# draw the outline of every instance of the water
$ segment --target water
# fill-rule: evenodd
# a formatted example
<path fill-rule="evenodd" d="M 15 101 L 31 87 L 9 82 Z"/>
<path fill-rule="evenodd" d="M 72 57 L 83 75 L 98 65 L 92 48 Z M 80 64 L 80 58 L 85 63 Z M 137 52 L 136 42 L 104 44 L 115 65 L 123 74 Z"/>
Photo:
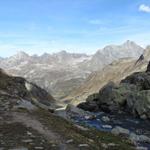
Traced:
<path fill-rule="evenodd" d="M 74 117 L 73 119 L 76 123 L 80 124 L 84 124 L 86 126 L 93 127 L 101 131 L 104 131 L 109 132 L 116 126 L 120 126 L 120 127 L 128 129 L 129 131 L 137 134 L 138 135 L 145 135 L 149 137 L 150 137 L 150 121 L 146 120 L 139 119 L 135 118 L 130 115 L 124 114 L 117 114 L 117 115 L 101 113 L 98 113 L 93 115 L 96 115 L 96 118 L 91 120 L 88 120 L 83 117 Z M 138 146 L 141 146 L 146 147 L 150 150 L 150 144 L 146 143 L 138 143 Z M 107 123 L 101 120 L 103 119 L 100 119 L 104 116 L 108 116 L 109 117 L 111 121 L 107 122 Z M 105 128 L 105 125 L 109 125 L 113 127 L 111 128 Z"/>

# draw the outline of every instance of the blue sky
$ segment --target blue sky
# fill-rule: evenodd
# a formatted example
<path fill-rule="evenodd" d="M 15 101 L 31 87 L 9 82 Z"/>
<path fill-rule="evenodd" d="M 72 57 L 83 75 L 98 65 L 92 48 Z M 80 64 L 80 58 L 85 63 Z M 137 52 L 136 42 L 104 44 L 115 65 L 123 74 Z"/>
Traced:
<path fill-rule="evenodd" d="M 134 41 L 143 46 L 150 44 L 150 0 L 4 0 L 0 2 L 0 56 L 5 57 L 15 54 L 18 51 L 24 51 L 30 54 L 41 54 L 45 52 L 51 53 L 56 52 L 62 50 L 66 50 L 70 52 L 94 53 L 97 49 L 101 48 L 106 45 L 111 44 L 119 44 L 129 39 Z"/>

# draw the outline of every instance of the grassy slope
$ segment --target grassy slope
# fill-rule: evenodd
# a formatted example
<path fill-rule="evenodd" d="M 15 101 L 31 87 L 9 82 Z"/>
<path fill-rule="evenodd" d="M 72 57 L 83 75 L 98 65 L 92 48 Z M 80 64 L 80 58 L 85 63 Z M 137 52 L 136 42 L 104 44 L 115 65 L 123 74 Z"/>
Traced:
<path fill-rule="evenodd" d="M 35 117 L 40 118 L 40 121 L 45 125 L 50 128 L 54 131 L 59 134 L 66 139 L 73 139 L 74 142 L 73 143 L 74 145 L 83 144 L 88 144 L 89 146 L 90 147 L 86 149 L 92 150 L 96 150 L 105 149 L 102 147 L 102 143 L 104 144 L 114 143 L 118 146 L 113 148 L 114 147 L 109 148 L 112 150 L 114 149 L 123 150 L 127 150 L 133 149 L 133 148 L 129 141 L 125 139 L 119 138 L 121 137 L 113 136 L 112 134 L 104 132 L 102 132 L 92 129 L 87 130 L 89 131 L 84 131 L 78 128 L 70 122 L 62 118 L 51 114 L 47 111 L 43 110 L 39 110 L 35 112 L 31 115 L 37 116 Z"/>

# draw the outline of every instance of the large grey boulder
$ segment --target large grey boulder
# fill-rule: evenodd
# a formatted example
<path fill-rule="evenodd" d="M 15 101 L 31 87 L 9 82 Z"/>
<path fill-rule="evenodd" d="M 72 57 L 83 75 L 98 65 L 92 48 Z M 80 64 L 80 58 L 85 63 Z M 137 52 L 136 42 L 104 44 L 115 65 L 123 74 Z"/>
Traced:
<path fill-rule="evenodd" d="M 78 116 L 87 118 L 86 117 L 92 118 L 92 116 L 90 112 L 88 112 L 76 107 L 76 106 L 69 104 L 68 105 L 66 108 L 66 112 L 68 116 L 73 117 Z"/>
<path fill-rule="evenodd" d="M 131 132 L 127 129 L 117 126 L 111 130 L 111 133 L 115 135 L 127 135 L 127 137 L 130 133 Z"/>
<path fill-rule="evenodd" d="M 150 138 L 144 135 L 138 135 L 134 133 L 131 133 L 129 137 L 132 142 L 141 142 L 150 143 Z"/>
<path fill-rule="evenodd" d="M 128 113 L 135 115 L 133 116 L 138 116 L 143 119 L 150 119 L 150 62 L 148 66 L 146 72 L 140 72 L 134 73 L 123 80 L 121 82 L 118 86 L 112 82 L 109 83 L 102 88 L 99 92 L 99 93 L 89 96 L 86 102 L 80 104 L 77 106 L 85 110 L 92 111 L 98 111 L 111 112 L 116 113 L 124 111 Z"/>
<path fill-rule="evenodd" d="M 133 106 L 133 112 L 138 114 L 141 118 L 142 118 L 144 115 L 146 120 L 146 118 L 150 118 L 150 90 L 145 90 L 147 91 L 139 91 L 141 92 L 137 93 L 136 98 L 137 99 L 134 105 Z"/>

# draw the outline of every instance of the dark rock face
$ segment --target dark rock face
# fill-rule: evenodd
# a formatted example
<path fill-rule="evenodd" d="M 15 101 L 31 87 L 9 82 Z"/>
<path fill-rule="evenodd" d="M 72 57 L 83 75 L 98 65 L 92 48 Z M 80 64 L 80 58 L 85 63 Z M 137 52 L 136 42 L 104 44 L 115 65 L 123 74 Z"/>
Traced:
<path fill-rule="evenodd" d="M 100 111 L 117 113 L 120 111 L 124 111 L 140 117 L 144 119 L 150 119 L 150 64 L 149 64 L 146 72 L 138 72 L 131 75 L 121 81 L 119 85 L 115 85 L 115 84 L 111 82 L 109 83 L 100 90 L 96 95 L 98 97 L 93 96 L 89 96 L 86 102 L 78 105 L 81 108 L 90 111 Z"/>
<path fill-rule="evenodd" d="M 148 64 L 146 72 L 150 72 L 150 61 L 149 64 Z"/>
<path fill-rule="evenodd" d="M 52 103 L 53 105 L 55 101 L 51 95 L 49 94 L 44 90 L 34 84 L 31 83 L 27 81 L 23 78 L 19 77 L 15 77 L 7 75 L 1 68 L 0 71 L 0 106 L 2 105 L 9 106 L 6 108 L 11 108 L 18 103 L 20 103 L 20 101 L 24 101 L 32 103 L 35 103 L 36 105 L 43 106 L 51 106 Z"/>
<path fill-rule="evenodd" d="M 89 111 L 96 112 L 100 109 L 99 108 L 96 102 L 92 101 L 94 102 L 90 101 L 92 102 L 87 102 L 79 104 L 78 107 L 85 110 L 85 111 Z"/>
<path fill-rule="evenodd" d="M 136 85 L 136 87 L 140 90 L 149 90 L 150 88 L 150 72 L 139 72 L 135 73 L 130 76 L 129 76 L 120 82 L 123 83 Z"/>
<path fill-rule="evenodd" d="M 142 54 L 136 62 L 135 65 L 143 61 L 144 59 L 144 55 Z"/>

